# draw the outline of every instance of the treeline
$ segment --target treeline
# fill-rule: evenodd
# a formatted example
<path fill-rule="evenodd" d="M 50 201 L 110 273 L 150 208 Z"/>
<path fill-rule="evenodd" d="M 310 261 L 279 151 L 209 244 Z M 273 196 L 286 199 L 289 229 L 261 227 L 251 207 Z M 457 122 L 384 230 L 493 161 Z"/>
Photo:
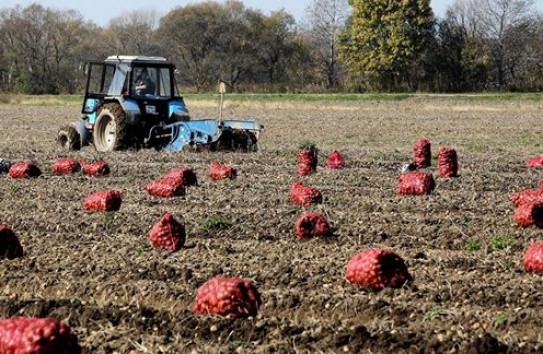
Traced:
<path fill-rule="evenodd" d="M 215 2 L 211 1 L 196 3 L 176 8 L 160 18 L 154 11 L 131 11 L 111 20 L 107 26 L 102 27 L 86 20 L 76 10 L 56 10 L 36 4 L 25 7 L 4 8 L 0 12 L 0 91 L 36 94 L 80 93 L 85 84 L 84 63 L 90 60 L 102 60 L 111 55 L 135 55 L 164 56 L 175 63 L 178 69 L 178 81 L 184 91 L 213 91 L 219 80 L 227 81 L 237 91 L 264 92 L 366 92 L 370 91 L 411 92 L 539 91 L 543 83 L 543 16 L 535 10 L 534 0 L 456 0 L 444 18 L 436 18 L 430 9 L 430 0 L 313 0 L 302 23 L 297 23 L 291 14 L 285 11 L 274 12 L 268 15 L 243 5 L 240 1 Z"/>

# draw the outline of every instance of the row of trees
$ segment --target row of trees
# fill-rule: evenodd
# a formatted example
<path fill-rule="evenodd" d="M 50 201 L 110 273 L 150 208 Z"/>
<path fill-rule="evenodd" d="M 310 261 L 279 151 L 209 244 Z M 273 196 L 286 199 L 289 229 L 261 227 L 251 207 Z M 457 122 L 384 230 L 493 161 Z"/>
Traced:
<path fill-rule="evenodd" d="M 313 0 L 302 23 L 297 23 L 291 14 L 283 10 L 266 15 L 259 11 L 245 7 L 241 1 L 233 0 L 223 3 L 208 1 L 178 7 L 161 17 L 154 11 L 132 11 L 112 20 L 104 28 L 84 19 L 78 11 L 49 9 L 36 4 L 25 7 L 6 8 L 0 11 L 0 89 L 25 93 L 79 93 L 84 85 L 84 63 L 89 60 L 100 60 L 110 55 L 133 54 L 169 57 L 179 68 L 178 81 L 185 90 L 205 91 L 213 89 L 219 79 L 229 82 L 237 89 L 266 92 L 377 91 L 407 91 L 460 92 L 490 90 L 539 90 L 543 80 L 543 16 L 534 9 L 534 0 L 456 0 L 442 19 L 436 19 L 431 9 L 429 0 Z"/>

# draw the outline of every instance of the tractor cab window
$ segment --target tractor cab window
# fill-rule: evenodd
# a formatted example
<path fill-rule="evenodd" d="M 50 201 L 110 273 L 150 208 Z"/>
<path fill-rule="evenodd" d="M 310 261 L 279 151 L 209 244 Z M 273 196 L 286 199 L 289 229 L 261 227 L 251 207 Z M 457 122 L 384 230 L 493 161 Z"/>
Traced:
<path fill-rule="evenodd" d="M 88 89 L 88 93 L 95 94 L 108 94 L 112 85 L 115 72 L 115 65 L 91 64 L 89 68 L 90 72 L 89 76 Z"/>
<path fill-rule="evenodd" d="M 113 77 L 109 85 L 108 95 L 112 96 L 115 95 L 123 94 L 127 93 L 127 80 L 126 82 L 127 74 L 127 68 L 120 65 L 118 65 L 115 70 Z"/>
<path fill-rule="evenodd" d="M 154 68 L 142 67 L 134 67 L 133 71 L 133 79 L 134 77 L 133 88 L 136 95 L 156 95 L 156 71 Z"/>
<path fill-rule="evenodd" d="M 133 80 L 132 85 L 132 89 L 135 95 L 142 96 L 150 95 L 167 98 L 172 97 L 172 91 L 170 75 L 171 69 L 168 67 L 140 67 L 136 66 L 132 69 L 133 71 L 132 76 Z"/>
<path fill-rule="evenodd" d="M 159 86 L 160 92 L 159 94 L 162 96 L 170 97 L 176 94 L 172 91 L 170 76 L 170 74 L 172 69 L 168 68 L 161 68 L 160 71 L 160 82 Z"/>

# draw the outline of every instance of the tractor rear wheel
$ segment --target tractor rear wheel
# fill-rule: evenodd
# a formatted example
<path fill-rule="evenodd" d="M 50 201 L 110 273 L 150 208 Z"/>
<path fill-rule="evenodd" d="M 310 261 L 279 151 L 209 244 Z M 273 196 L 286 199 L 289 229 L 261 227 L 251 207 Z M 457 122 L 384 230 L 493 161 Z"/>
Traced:
<path fill-rule="evenodd" d="M 74 126 L 68 125 L 69 126 L 64 126 L 59 129 L 57 136 L 57 142 L 62 148 L 70 151 L 75 150 L 81 150 L 81 138 L 79 133 Z"/>
<path fill-rule="evenodd" d="M 108 103 L 103 106 L 96 120 L 93 131 L 93 137 L 95 149 L 100 152 L 108 152 L 120 150 L 126 147 L 127 137 L 127 123 L 126 114 L 121 106 L 116 103 Z"/>

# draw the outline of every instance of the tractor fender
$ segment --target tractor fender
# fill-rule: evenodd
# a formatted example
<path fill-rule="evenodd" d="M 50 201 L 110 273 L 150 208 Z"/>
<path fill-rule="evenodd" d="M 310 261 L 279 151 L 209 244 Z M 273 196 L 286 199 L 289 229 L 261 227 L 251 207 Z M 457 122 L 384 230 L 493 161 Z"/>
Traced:
<path fill-rule="evenodd" d="M 126 115 L 127 121 L 128 126 L 139 126 L 142 118 L 142 113 L 136 101 L 131 99 L 121 99 L 117 101 L 122 107 Z"/>
<path fill-rule="evenodd" d="M 168 114 L 169 120 L 173 122 L 188 121 L 190 120 L 189 112 L 185 104 L 183 99 L 176 99 L 168 102 Z"/>
<path fill-rule="evenodd" d="M 80 121 L 74 122 L 70 124 L 71 126 L 75 128 L 78 133 L 79 133 L 81 141 L 81 146 L 85 146 L 89 144 L 91 139 L 91 134 L 89 130 L 85 127 L 85 122 L 81 120 Z"/>

